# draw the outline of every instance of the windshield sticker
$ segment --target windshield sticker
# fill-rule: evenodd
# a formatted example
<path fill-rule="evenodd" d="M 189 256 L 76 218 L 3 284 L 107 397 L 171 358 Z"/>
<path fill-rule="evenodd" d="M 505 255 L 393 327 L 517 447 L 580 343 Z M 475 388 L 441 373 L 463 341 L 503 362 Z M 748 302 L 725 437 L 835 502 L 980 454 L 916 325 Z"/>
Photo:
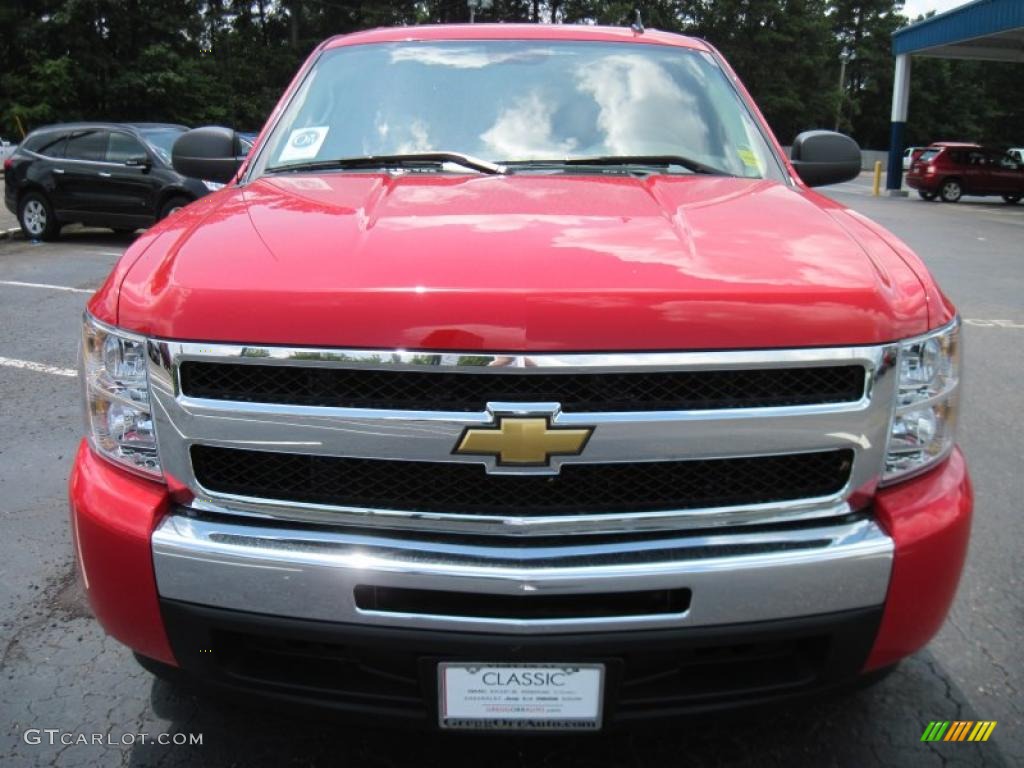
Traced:
<path fill-rule="evenodd" d="M 292 130 L 286 145 L 280 154 L 278 161 L 282 163 L 295 160 L 308 160 L 316 157 L 328 133 L 329 126 L 312 126 Z"/>
<path fill-rule="evenodd" d="M 763 172 L 761 165 L 757 156 L 753 151 L 746 147 L 742 147 L 737 150 L 737 153 L 745 166 Z"/>

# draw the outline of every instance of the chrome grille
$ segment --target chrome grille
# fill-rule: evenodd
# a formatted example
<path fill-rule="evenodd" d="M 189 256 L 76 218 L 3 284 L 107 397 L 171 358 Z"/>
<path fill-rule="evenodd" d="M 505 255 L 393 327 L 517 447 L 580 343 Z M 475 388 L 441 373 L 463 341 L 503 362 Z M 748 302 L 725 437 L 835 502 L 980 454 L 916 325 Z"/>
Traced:
<path fill-rule="evenodd" d="M 193 491 L 195 510 L 343 525 L 442 532 L 523 536 L 680 530 L 841 517 L 866 499 L 877 482 L 893 398 L 895 346 L 722 352 L 543 355 L 474 355 L 268 347 L 152 341 L 149 373 L 162 461 L 167 474 Z M 546 469 L 498 467 L 493 457 L 452 454 L 465 429 L 493 425 L 496 415 L 540 412 L 550 417 L 551 427 L 591 427 L 594 431 L 581 456 L 554 456 Z M 758 382 L 742 393 L 740 382 Z"/>

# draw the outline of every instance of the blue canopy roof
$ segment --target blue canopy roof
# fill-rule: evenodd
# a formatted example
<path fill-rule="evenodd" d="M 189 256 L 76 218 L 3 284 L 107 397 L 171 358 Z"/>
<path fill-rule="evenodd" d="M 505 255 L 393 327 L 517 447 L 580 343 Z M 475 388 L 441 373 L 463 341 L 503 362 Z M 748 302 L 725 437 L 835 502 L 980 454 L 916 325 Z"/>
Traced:
<path fill-rule="evenodd" d="M 1024 62 L 1024 0 L 976 0 L 965 5 L 897 30 L 892 36 L 893 53 L 955 58 Z"/>

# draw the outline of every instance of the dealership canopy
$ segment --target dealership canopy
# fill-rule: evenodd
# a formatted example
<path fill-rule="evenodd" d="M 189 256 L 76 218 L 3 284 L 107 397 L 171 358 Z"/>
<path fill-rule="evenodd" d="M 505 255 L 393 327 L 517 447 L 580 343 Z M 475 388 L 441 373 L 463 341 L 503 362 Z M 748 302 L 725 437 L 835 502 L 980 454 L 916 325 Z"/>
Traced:
<path fill-rule="evenodd" d="M 892 37 L 893 52 L 896 57 L 892 105 L 891 132 L 887 177 L 887 190 L 900 190 L 902 178 L 902 156 L 910 90 L 911 56 L 994 61 L 1024 62 L 1024 0 L 976 0 L 960 7 L 897 30 Z"/>

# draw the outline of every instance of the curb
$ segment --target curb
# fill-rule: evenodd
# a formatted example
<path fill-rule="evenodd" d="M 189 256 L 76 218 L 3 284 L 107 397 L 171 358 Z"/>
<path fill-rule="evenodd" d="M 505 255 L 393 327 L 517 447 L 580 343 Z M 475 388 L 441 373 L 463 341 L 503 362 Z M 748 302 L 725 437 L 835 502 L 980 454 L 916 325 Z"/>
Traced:
<path fill-rule="evenodd" d="M 4 229 L 0 229 L 0 240 L 11 239 L 21 239 L 23 233 L 19 226 L 14 228 Z"/>

